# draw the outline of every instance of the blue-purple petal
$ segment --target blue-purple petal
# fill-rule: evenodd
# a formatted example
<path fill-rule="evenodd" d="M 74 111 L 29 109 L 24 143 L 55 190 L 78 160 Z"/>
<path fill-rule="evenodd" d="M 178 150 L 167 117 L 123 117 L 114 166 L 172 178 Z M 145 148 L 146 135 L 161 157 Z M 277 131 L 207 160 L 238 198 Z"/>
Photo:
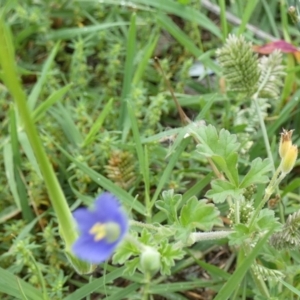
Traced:
<path fill-rule="evenodd" d="M 95 213 L 97 214 L 98 218 L 102 220 L 102 222 L 105 222 L 113 220 L 116 215 L 116 218 L 119 214 L 120 208 L 120 204 L 117 199 L 116 197 L 109 193 L 103 193 L 96 199 L 95 204 Z"/>
<path fill-rule="evenodd" d="M 77 257 L 83 260 L 93 263 L 101 263 L 110 257 L 118 243 L 122 240 L 128 229 L 128 220 L 126 215 L 116 198 L 112 195 L 108 193 L 103 193 L 96 199 L 93 211 L 81 207 L 72 214 L 77 222 L 80 233 L 81 234 L 77 241 L 73 245 L 72 250 Z M 118 224 L 120 228 L 120 236 L 115 242 L 109 243 L 105 237 L 99 241 L 94 241 L 94 235 L 90 234 L 90 229 L 97 223 L 105 224 L 107 222 L 113 222 Z"/>
<path fill-rule="evenodd" d="M 96 264 L 101 263 L 108 259 L 111 255 L 116 247 L 117 243 L 108 243 L 104 240 L 96 242 L 95 242 L 86 236 L 82 237 L 80 237 L 74 244 L 72 248 L 73 253 L 79 258 L 88 262 Z"/>
<path fill-rule="evenodd" d="M 73 212 L 73 216 L 75 219 L 78 226 L 80 232 L 82 232 L 89 231 L 92 226 L 97 222 L 99 222 L 99 221 L 96 214 L 93 212 L 92 212 L 85 208 L 78 208 L 77 210 Z"/>

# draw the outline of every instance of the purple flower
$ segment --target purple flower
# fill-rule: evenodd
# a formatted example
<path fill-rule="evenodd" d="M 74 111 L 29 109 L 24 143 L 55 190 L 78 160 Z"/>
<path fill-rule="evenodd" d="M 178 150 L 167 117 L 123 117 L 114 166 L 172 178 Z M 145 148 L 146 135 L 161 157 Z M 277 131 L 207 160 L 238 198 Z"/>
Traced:
<path fill-rule="evenodd" d="M 85 208 L 78 208 L 73 214 L 76 221 L 81 235 L 73 245 L 72 250 L 77 257 L 85 261 L 96 264 L 103 262 L 110 257 L 118 243 L 122 240 L 128 229 L 128 220 L 117 199 L 111 193 L 103 193 L 96 199 L 94 208 L 92 211 Z"/>

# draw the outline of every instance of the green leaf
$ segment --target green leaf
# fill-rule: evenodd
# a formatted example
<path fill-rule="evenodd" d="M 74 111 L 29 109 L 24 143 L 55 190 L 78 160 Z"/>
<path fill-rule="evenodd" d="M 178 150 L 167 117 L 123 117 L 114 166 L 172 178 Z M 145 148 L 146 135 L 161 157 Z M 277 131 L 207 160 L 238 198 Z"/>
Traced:
<path fill-rule="evenodd" d="M 237 166 L 238 158 L 237 151 L 239 147 L 239 143 L 236 142 L 237 139 L 235 135 L 230 134 L 227 130 L 223 129 L 218 133 L 215 127 L 211 125 L 206 126 L 202 126 L 198 129 L 194 128 L 193 135 L 201 142 L 197 146 L 197 150 L 201 155 L 212 158 L 222 172 L 224 172 L 229 180 L 236 186 L 238 185 L 238 175 Z"/>
<path fill-rule="evenodd" d="M 145 208 L 142 204 L 141 202 L 137 201 L 128 193 L 123 189 L 119 187 L 109 180 L 104 176 L 101 174 L 96 172 L 85 164 L 82 163 L 77 160 L 60 146 L 60 145 L 54 142 L 55 144 L 66 157 L 71 161 L 82 171 L 94 181 L 105 189 L 109 191 L 115 195 L 122 203 L 135 210 L 143 215 L 145 214 Z"/>
<path fill-rule="evenodd" d="M 41 291 L 37 289 L 33 286 L 10 272 L 4 269 L 0 268 L 0 292 L 13 297 L 9 299 L 24 299 L 24 294 L 28 299 L 32 300 L 35 300 L 44 299 Z"/>
<path fill-rule="evenodd" d="M 161 256 L 161 273 L 164 275 L 170 275 L 171 273 L 171 267 L 175 265 L 175 264 L 174 260 L 178 260 L 183 258 L 184 254 L 184 252 L 182 249 L 176 248 L 172 245 L 167 242 L 169 241 L 163 241 L 160 246 L 158 250 L 160 252 Z"/>
<path fill-rule="evenodd" d="M 79 35 L 98 34 L 96 33 L 102 30 L 107 30 L 108 28 L 115 27 L 120 27 L 122 28 L 129 24 L 128 22 L 105 22 L 107 23 L 102 23 L 100 24 L 81 27 L 65 28 L 66 29 L 53 30 L 49 31 L 45 36 L 45 39 L 50 40 L 60 39 L 59 40 L 65 39 L 69 40 Z"/>
<path fill-rule="evenodd" d="M 219 287 L 220 281 L 209 280 L 198 280 L 192 279 L 192 281 L 187 281 L 187 278 L 185 281 L 181 282 L 182 281 L 177 281 L 172 283 L 154 284 L 150 285 L 149 289 L 149 293 L 153 294 L 157 294 L 162 295 L 163 299 L 186 300 L 192 298 L 186 298 L 180 294 L 184 294 L 183 291 L 188 290 L 198 289 L 202 288 L 207 289 L 213 288 L 211 289 L 216 289 Z M 175 294 L 173 292 L 179 292 Z"/>
<path fill-rule="evenodd" d="M 164 191 L 162 194 L 162 200 L 160 200 L 156 201 L 155 206 L 159 209 L 165 213 L 170 223 L 173 223 L 177 221 L 177 210 L 182 200 L 182 195 L 178 194 L 174 195 L 174 190 L 167 190 L 169 191 Z"/>
<path fill-rule="evenodd" d="M 237 289 L 244 277 L 248 270 L 250 269 L 251 265 L 256 257 L 259 253 L 262 248 L 266 243 L 273 231 L 271 229 L 256 245 L 251 252 L 252 253 L 247 254 L 247 256 L 244 260 L 231 276 L 229 279 L 219 291 L 217 295 L 214 299 L 215 300 L 227 300 L 233 292 Z"/>
<path fill-rule="evenodd" d="M 245 176 L 242 181 L 239 187 L 241 188 L 245 188 L 255 183 L 265 183 L 269 181 L 269 177 L 266 174 L 272 170 L 272 166 L 270 160 L 268 159 L 263 160 L 260 158 L 256 158 L 258 159 L 253 160 L 251 164 L 251 167 L 249 171 Z"/>
<path fill-rule="evenodd" d="M 231 197 L 236 199 L 240 197 L 243 193 L 243 189 L 238 189 L 231 183 L 227 181 L 217 179 L 217 180 L 212 181 L 211 186 L 212 186 L 211 190 L 208 191 L 205 196 L 212 199 L 216 203 L 221 203 L 225 201 L 227 197 Z"/>
<path fill-rule="evenodd" d="M 224 172 L 231 183 L 234 184 L 235 187 L 238 187 L 238 172 L 237 168 L 238 154 L 236 153 L 231 153 L 227 158 L 227 160 L 220 156 L 215 156 L 217 155 L 212 156 L 213 161 L 214 161 L 220 170 Z"/>
<path fill-rule="evenodd" d="M 164 170 L 156 187 L 155 193 L 154 194 L 151 200 L 151 205 L 156 204 L 156 201 L 161 191 L 169 179 L 174 168 L 180 157 L 182 153 L 185 149 L 191 142 L 191 138 L 187 137 L 181 141 L 176 149 L 174 147 L 174 150 L 171 155 L 167 165 Z M 181 135 L 182 131 L 180 131 L 177 138 L 176 139 Z"/>
<path fill-rule="evenodd" d="M 115 270 L 99 278 L 95 279 L 90 282 L 83 285 L 79 288 L 75 290 L 75 292 L 69 294 L 67 297 L 63 298 L 63 300 L 81 300 L 87 296 L 88 296 L 102 287 L 107 285 L 108 282 L 111 282 L 116 279 L 121 277 L 123 274 L 125 267 L 120 267 Z M 41 299 L 43 298 L 38 298 Z"/>
<path fill-rule="evenodd" d="M 15 203 L 19 209 L 21 208 L 20 199 L 18 192 L 16 179 L 15 178 L 15 169 L 13 161 L 13 154 L 11 142 L 6 143 L 8 144 L 4 144 L 3 150 L 3 154 L 5 170 L 6 180 L 7 178 L 7 184 L 13 196 Z"/>
<path fill-rule="evenodd" d="M 50 70 L 59 49 L 60 43 L 61 42 L 57 42 L 55 46 L 53 47 L 51 52 L 43 66 L 42 70 L 41 75 L 31 91 L 30 95 L 28 97 L 28 107 L 29 107 L 31 111 L 33 111 L 35 107 L 42 90 L 43 87 L 46 82 L 49 75 Z"/>
<path fill-rule="evenodd" d="M 248 226 L 240 223 L 241 224 L 238 224 L 234 225 L 234 232 L 228 236 L 230 245 L 240 245 L 246 241 L 250 236 L 250 232 Z"/>
<path fill-rule="evenodd" d="M 102 124 L 104 123 L 105 119 L 111 110 L 113 101 L 115 99 L 111 98 L 100 113 L 90 130 L 86 136 L 82 145 L 82 147 L 85 147 L 95 141 L 95 137 L 97 133 L 101 130 Z"/>
<path fill-rule="evenodd" d="M 125 266 L 126 267 L 124 271 L 124 274 L 129 275 L 133 275 L 138 267 L 140 266 L 140 257 L 136 257 L 130 260 L 126 261 Z"/>
<path fill-rule="evenodd" d="M 264 230 L 268 230 L 273 229 L 276 231 L 276 230 L 281 228 L 281 224 L 278 222 L 278 218 L 275 217 L 275 213 L 274 211 L 267 208 L 261 210 L 255 222 L 256 227 L 260 232 Z"/>
<path fill-rule="evenodd" d="M 113 264 L 123 264 L 132 256 L 136 256 L 140 254 L 140 250 L 135 243 L 131 242 L 129 239 L 126 239 L 117 247 L 114 254 L 112 258 Z"/>
<path fill-rule="evenodd" d="M 130 27 L 128 33 L 127 40 L 126 53 L 126 57 L 124 69 L 124 73 L 122 89 L 121 96 L 120 101 L 121 99 L 121 106 L 119 111 L 120 115 L 119 120 L 119 129 L 122 130 L 125 125 L 126 121 L 128 117 L 127 110 L 127 105 L 126 101 L 131 91 L 133 75 L 135 66 L 134 65 L 134 61 L 136 53 L 136 14 L 134 11 L 131 16 L 130 23 Z M 123 134 L 124 136 L 124 131 Z"/>
<path fill-rule="evenodd" d="M 201 143 L 197 148 L 199 153 L 207 157 L 211 157 L 214 155 L 219 155 L 225 159 L 238 150 L 240 144 L 236 142 L 237 138 L 236 135 L 231 135 L 228 130 L 222 129 L 218 135 L 216 128 L 211 125 L 206 126 L 201 126 L 196 132 L 196 134 L 199 139 Z"/>
<path fill-rule="evenodd" d="M 181 211 L 180 220 L 182 226 L 187 227 L 192 229 L 197 228 L 202 230 L 207 231 L 211 230 L 213 226 L 217 224 L 220 225 L 219 212 L 216 207 L 212 204 L 208 204 L 206 200 L 199 200 L 194 196 L 188 200 L 188 201 L 183 207 Z"/>
<path fill-rule="evenodd" d="M 299 298 L 300 296 L 300 291 L 296 288 L 288 283 L 282 279 L 278 279 L 278 281 L 279 281 L 285 286 L 292 292 L 296 295 L 298 295 Z"/>
<path fill-rule="evenodd" d="M 165 238 L 169 237 L 174 236 L 174 232 L 175 232 L 174 226 L 162 225 L 161 225 L 156 228 L 158 228 L 157 232 L 153 235 L 153 239 L 157 242 L 161 242 L 163 238 Z"/>
<path fill-rule="evenodd" d="M 32 112 L 32 117 L 35 123 L 36 122 L 43 118 L 48 109 L 54 105 L 57 102 L 67 93 L 72 86 L 73 85 L 72 83 L 67 85 L 62 88 L 55 91 Z"/>
<path fill-rule="evenodd" d="M 140 242 L 146 245 L 150 245 L 149 246 L 153 244 L 153 235 L 146 229 L 144 227 L 141 233 L 141 237 L 140 235 L 139 242 Z"/>

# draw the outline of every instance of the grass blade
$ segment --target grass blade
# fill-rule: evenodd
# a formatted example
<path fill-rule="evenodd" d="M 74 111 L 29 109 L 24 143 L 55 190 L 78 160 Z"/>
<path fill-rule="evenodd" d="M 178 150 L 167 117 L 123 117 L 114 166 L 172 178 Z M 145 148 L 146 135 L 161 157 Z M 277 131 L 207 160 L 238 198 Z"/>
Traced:
<path fill-rule="evenodd" d="M 144 153 L 139 132 L 138 125 L 136 118 L 133 111 L 132 106 L 130 102 L 128 102 L 128 113 L 131 124 L 136 149 L 139 162 L 140 171 L 143 177 L 143 179 L 145 186 L 145 199 L 147 212 L 146 213 L 147 216 L 150 216 L 151 212 L 150 202 L 149 197 L 150 186 L 149 173 L 148 156 L 146 155 L 146 151 Z M 145 145 L 145 150 L 146 150 L 146 146 Z"/>
<path fill-rule="evenodd" d="M 118 292 L 113 293 L 111 296 L 104 298 L 107 300 L 116 300 L 129 299 L 129 297 L 134 291 L 136 295 L 136 291 L 141 287 L 141 284 L 139 283 L 134 283 L 129 285 L 128 286 L 123 288 Z"/>
<path fill-rule="evenodd" d="M 235 270 L 235 271 L 228 280 L 219 291 L 217 295 L 214 299 L 215 300 L 225 300 L 229 298 L 232 293 L 236 290 L 244 277 L 247 271 L 250 269 L 251 265 L 256 257 L 259 253 L 262 248 L 267 241 L 271 234 L 272 234 L 273 230 L 270 230 L 269 232 L 265 234 L 263 238 L 259 241 L 253 249 L 252 251 L 245 259 L 241 264 L 239 268 Z"/>
<path fill-rule="evenodd" d="M 82 27 L 69 28 L 65 29 L 56 30 L 49 33 L 45 36 L 46 39 L 51 40 L 55 40 L 60 39 L 58 40 L 70 39 L 75 37 L 79 35 L 84 35 L 93 33 L 97 33 L 98 31 L 105 30 L 112 27 L 120 27 L 125 26 L 129 24 L 128 22 L 116 22 L 110 23 L 106 22 L 108 23 L 102 24 L 94 25 Z"/>
<path fill-rule="evenodd" d="M 60 103 L 58 103 L 56 108 L 51 108 L 50 112 L 60 125 L 65 134 L 66 138 L 74 145 L 79 145 L 83 142 L 83 138 L 77 126 L 76 126 L 71 114 L 69 110 L 66 108 Z"/>
<path fill-rule="evenodd" d="M 293 286 L 281 279 L 277 279 L 292 292 L 299 297 L 300 297 L 300 291 Z"/>
<path fill-rule="evenodd" d="M 134 12 L 131 17 L 131 19 L 129 31 L 127 41 L 126 57 L 123 83 L 121 97 L 121 102 L 120 115 L 119 126 L 120 130 L 123 128 L 125 120 L 127 119 L 127 107 L 126 102 L 127 98 L 130 93 L 131 89 L 131 84 L 133 75 L 134 67 L 134 59 L 136 51 L 136 15 Z"/>
<path fill-rule="evenodd" d="M 58 51 L 60 45 L 59 41 L 54 47 L 46 61 L 44 65 L 42 70 L 41 75 L 36 83 L 29 96 L 28 97 L 28 106 L 31 111 L 33 110 L 35 106 L 43 86 L 47 79 L 47 75 L 49 74 L 51 66 Z"/>
<path fill-rule="evenodd" d="M 33 300 L 39 300 L 43 299 L 42 293 L 37 289 L 23 280 L 17 277 L 8 271 L 0 267 L 0 292 L 14 297 L 14 299 L 24 299 L 22 293 L 24 293 L 28 299 Z"/>
<path fill-rule="evenodd" d="M 85 297 L 96 291 L 99 287 L 100 288 L 109 282 L 110 282 L 120 277 L 122 277 L 122 275 L 125 269 L 125 267 L 121 267 L 104 276 L 89 283 L 78 289 L 74 292 L 69 295 L 65 298 L 62 300 L 81 300 Z"/>
<path fill-rule="evenodd" d="M 21 161 L 22 161 L 20 152 L 19 147 L 16 119 L 15 113 L 13 107 L 10 111 L 10 128 L 11 144 L 11 148 L 13 156 L 13 163 L 14 175 L 16 186 L 18 193 L 23 219 L 29 222 L 34 218 L 28 199 L 25 185 L 22 176 L 21 170 L 22 166 Z"/>
<path fill-rule="evenodd" d="M 154 51 L 158 41 L 159 37 L 159 35 L 157 34 L 155 34 L 151 36 L 149 42 L 146 46 L 143 52 L 142 60 L 138 63 L 137 69 L 134 76 L 133 81 L 133 85 L 136 85 L 141 79 L 149 62 L 149 60 L 151 57 Z"/>
<path fill-rule="evenodd" d="M 166 15 L 159 13 L 157 16 L 157 20 L 158 24 L 166 30 L 184 47 L 197 58 L 199 58 L 203 53 L 187 35 Z M 214 71 L 218 72 L 218 67 L 216 67 L 215 63 L 212 62 L 212 60 L 206 57 L 207 58 L 201 62 L 207 67 Z"/>
<path fill-rule="evenodd" d="M 247 1 L 246 7 L 243 11 L 243 15 L 240 27 L 239 28 L 238 33 L 239 35 L 244 33 L 247 25 L 248 24 L 251 17 L 256 6 L 258 2 L 258 0 L 254 0 L 250 1 Z"/>
<path fill-rule="evenodd" d="M 8 143 L 4 145 L 3 150 L 4 163 L 6 176 L 8 185 L 13 196 L 16 205 L 20 210 L 21 208 L 20 199 L 17 188 L 17 185 L 14 174 L 14 170 L 13 155 L 12 146 L 10 142 L 8 142 Z"/>
<path fill-rule="evenodd" d="M 113 99 L 110 99 L 108 103 L 107 103 L 102 111 L 99 115 L 97 119 L 87 135 L 82 145 L 82 147 L 85 147 L 95 140 L 94 139 L 95 136 L 99 131 L 106 117 L 110 111 L 112 107 Z"/>
<path fill-rule="evenodd" d="M 222 35 L 219 28 L 206 16 L 202 13 L 196 10 L 192 7 L 187 5 L 181 5 L 178 1 L 166 0 L 161 1 L 161 0 L 134 0 L 131 2 L 142 4 L 149 5 L 156 8 L 158 12 L 164 12 L 168 14 L 173 14 L 178 16 L 191 22 L 193 22 L 206 29 L 210 32 L 217 36 L 217 37 L 222 38 Z"/>
<path fill-rule="evenodd" d="M 180 156 L 184 150 L 191 141 L 190 137 L 183 139 L 179 144 L 175 151 L 170 157 L 170 159 L 167 166 L 164 171 L 160 179 L 155 192 L 151 200 L 151 205 L 154 205 L 165 184 L 169 178 L 175 166 L 178 161 Z"/>
<path fill-rule="evenodd" d="M 95 182 L 101 186 L 103 188 L 109 191 L 115 195 L 118 199 L 129 207 L 142 214 L 143 215 L 145 215 L 145 208 L 143 204 L 139 202 L 124 190 L 116 185 L 104 176 L 103 175 L 98 173 L 86 165 L 79 162 L 74 158 L 66 151 L 61 147 L 57 144 L 56 145 L 64 155 Z"/>
<path fill-rule="evenodd" d="M 36 122 L 40 120 L 44 115 L 49 108 L 63 97 L 69 90 L 72 86 L 72 84 L 69 84 L 54 92 L 43 102 L 33 111 L 32 117 L 34 120 L 34 122 Z"/>

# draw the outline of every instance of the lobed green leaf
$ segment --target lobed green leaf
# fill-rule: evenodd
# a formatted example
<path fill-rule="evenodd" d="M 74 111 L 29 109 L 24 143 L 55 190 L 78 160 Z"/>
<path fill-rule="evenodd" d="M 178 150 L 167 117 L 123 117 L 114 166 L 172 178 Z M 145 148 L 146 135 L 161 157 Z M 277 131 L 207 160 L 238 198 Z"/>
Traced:
<path fill-rule="evenodd" d="M 227 198 L 228 197 L 237 198 L 241 196 L 243 192 L 243 189 L 238 189 L 231 183 L 227 181 L 217 179 L 217 180 L 212 181 L 211 186 L 213 187 L 206 193 L 206 197 L 211 198 L 212 198 L 215 203 L 220 203 L 224 202 Z"/>
<path fill-rule="evenodd" d="M 187 202 L 183 207 L 181 211 L 180 218 L 180 222 L 182 226 L 187 227 L 193 229 L 197 228 L 206 231 L 208 231 L 212 229 L 214 225 L 220 225 L 219 212 L 216 207 L 212 204 L 208 204 L 206 200 L 199 200 L 195 197 L 190 198 Z"/>

